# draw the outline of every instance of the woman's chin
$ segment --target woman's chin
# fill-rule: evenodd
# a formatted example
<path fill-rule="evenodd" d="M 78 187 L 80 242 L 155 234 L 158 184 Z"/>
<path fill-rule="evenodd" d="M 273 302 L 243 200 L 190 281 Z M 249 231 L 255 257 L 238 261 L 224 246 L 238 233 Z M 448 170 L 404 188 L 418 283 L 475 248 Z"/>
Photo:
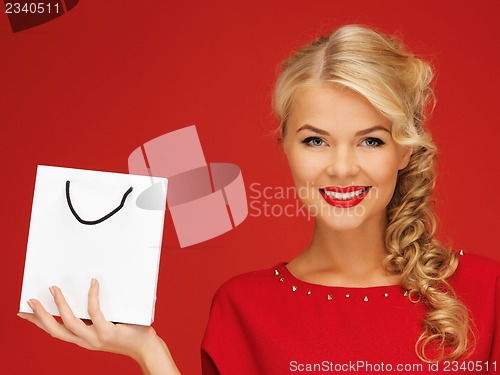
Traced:
<path fill-rule="evenodd" d="M 334 232 L 347 232 L 354 231 L 361 228 L 363 226 L 364 220 L 353 218 L 348 218 L 344 219 L 340 218 L 333 220 L 330 218 L 316 217 L 316 221 L 321 221 L 321 226 L 325 228 Z"/>
<path fill-rule="evenodd" d="M 335 207 L 331 210 L 323 210 L 321 215 L 316 215 L 315 219 L 318 224 L 326 229 L 337 232 L 351 231 L 359 229 L 367 223 L 368 219 L 365 210 L 354 210 L 355 207 L 349 208 L 339 208 Z"/>

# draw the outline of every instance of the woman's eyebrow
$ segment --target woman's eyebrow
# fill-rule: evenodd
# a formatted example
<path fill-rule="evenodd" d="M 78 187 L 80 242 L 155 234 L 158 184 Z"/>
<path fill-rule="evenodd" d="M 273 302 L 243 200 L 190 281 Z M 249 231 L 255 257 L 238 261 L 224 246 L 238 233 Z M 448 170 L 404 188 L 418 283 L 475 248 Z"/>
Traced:
<path fill-rule="evenodd" d="M 377 125 L 375 126 L 361 130 L 355 133 L 355 136 L 366 135 L 370 133 L 374 132 L 378 130 L 382 130 L 387 132 L 390 133 L 390 130 L 385 127 L 381 125 Z M 297 130 L 297 133 L 303 130 L 309 130 L 321 135 L 327 136 L 331 135 L 326 131 L 308 124 L 306 124 L 302 126 Z"/>
<path fill-rule="evenodd" d="M 298 129 L 297 132 L 298 133 L 303 130 L 310 130 L 318 134 L 326 136 L 330 136 L 330 134 L 326 131 L 322 129 L 320 129 L 308 124 L 305 124 Z"/>
<path fill-rule="evenodd" d="M 385 127 L 381 125 L 377 125 L 363 130 L 361 130 L 355 133 L 356 136 L 362 135 L 366 135 L 370 133 L 375 131 L 380 130 L 387 131 L 385 132 L 391 133 L 390 130 Z"/>

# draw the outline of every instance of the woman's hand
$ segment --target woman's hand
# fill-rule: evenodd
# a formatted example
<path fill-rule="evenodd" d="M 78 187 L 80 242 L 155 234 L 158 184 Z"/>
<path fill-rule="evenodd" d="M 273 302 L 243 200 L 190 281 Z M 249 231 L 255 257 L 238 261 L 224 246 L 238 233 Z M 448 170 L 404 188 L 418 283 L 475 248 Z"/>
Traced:
<path fill-rule="evenodd" d="M 87 349 L 111 352 L 126 355 L 137 361 L 145 374 L 155 375 L 160 374 L 180 374 L 171 356 L 167 347 L 152 327 L 127 324 L 116 324 L 106 321 L 99 307 L 99 282 L 93 278 L 88 296 L 88 312 L 93 324 L 87 324 L 82 320 L 76 317 L 67 303 L 61 290 L 57 286 L 49 287 L 50 292 L 53 296 L 63 323 L 58 322 L 51 314 L 47 312 L 39 301 L 33 299 L 27 302 L 34 313 L 18 313 L 20 317 L 26 319 L 45 331 L 55 338 L 76 344 Z"/>

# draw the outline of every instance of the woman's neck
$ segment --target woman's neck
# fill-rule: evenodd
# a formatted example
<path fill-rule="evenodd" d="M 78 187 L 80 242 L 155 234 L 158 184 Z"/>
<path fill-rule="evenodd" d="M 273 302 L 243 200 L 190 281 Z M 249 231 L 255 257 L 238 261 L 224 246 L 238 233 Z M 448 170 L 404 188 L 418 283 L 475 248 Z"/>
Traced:
<path fill-rule="evenodd" d="M 386 225 L 385 219 L 376 221 L 366 222 L 363 226 L 350 230 L 335 231 L 328 227 L 325 223 L 316 221 L 312 240 L 308 247 L 296 258 L 287 265 L 290 271 L 297 277 L 309 282 L 326 285 L 337 286 L 368 287 L 378 285 L 393 285 L 399 283 L 399 276 L 388 275 L 383 264 L 386 253 L 384 237 Z"/>

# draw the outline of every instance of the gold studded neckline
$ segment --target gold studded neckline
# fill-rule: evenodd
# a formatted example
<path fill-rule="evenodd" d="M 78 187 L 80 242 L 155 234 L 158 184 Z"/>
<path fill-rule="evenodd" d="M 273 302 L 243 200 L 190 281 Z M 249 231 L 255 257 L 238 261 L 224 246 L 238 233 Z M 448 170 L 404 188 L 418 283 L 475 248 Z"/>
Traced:
<path fill-rule="evenodd" d="M 286 266 L 287 262 L 281 262 L 273 268 L 273 272 L 276 279 L 288 289 L 295 294 L 303 294 L 310 296 L 319 294 L 325 296 L 326 300 L 338 299 L 339 295 L 345 299 L 349 299 L 361 297 L 361 301 L 368 302 L 373 297 L 379 297 L 386 299 L 392 296 L 399 295 L 404 296 L 404 289 L 399 285 L 360 287 L 329 286 L 307 282 L 296 277 L 290 272 Z"/>
<path fill-rule="evenodd" d="M 348 300 L 361 300 L 366 303 L 372 300 L 389 300 L 393 297 L 404 297 L 403 299 L 411 302 L 415 304 L 420 302 L 420 297 L 412 298 L 412 291 L 403 289 L 400 285 L 393 285 L 361 287 L 330 286 L 311 283 L 300 279 L 293 275 L 286 266 L 287 262 L 282 262 L 273 267 L 274 276 L 285 289 L 289 289 L 295 295 L 302 295 L 309 299 L 313 295 L 328 301 L 333 301 L 341 299 Z M 461 256 L 464 256 L 464 251 L 461 250 L 457 253 Z"/>

